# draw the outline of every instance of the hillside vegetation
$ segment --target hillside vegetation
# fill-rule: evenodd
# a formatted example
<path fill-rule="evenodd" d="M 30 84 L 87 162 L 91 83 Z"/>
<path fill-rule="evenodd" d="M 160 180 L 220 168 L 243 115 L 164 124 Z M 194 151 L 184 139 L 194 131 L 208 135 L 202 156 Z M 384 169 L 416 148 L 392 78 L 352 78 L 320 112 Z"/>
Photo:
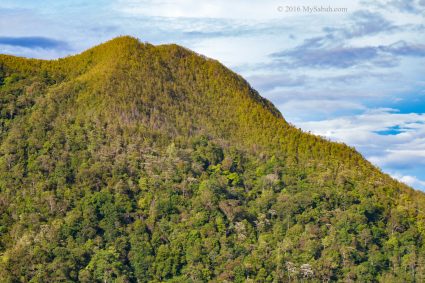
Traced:
<path fill-rule="evenodd" d="M 245 80 L 219 63 L 176 45 L 153 46 L 130 37 L 119 37 L 75 56 L 49 61 L 0 55 L 0 282 L 334 282 L 425 282 L 425 195 L 394 180 L 373 166 L 352 148 L 303 132 L 287 123 L 276 108 L 249 86 Z"/>

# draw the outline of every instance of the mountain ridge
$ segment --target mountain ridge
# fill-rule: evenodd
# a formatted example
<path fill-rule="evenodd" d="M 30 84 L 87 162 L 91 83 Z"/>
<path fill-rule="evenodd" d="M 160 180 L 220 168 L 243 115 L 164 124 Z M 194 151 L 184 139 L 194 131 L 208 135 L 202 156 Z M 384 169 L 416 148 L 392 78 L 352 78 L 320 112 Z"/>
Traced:
<path fill-rule="evenodd" d="M 287 123 L 272 103 L 262 97 L 241 77 L 218 62 L 174 44 L 155 46 L 125 35 L 78 54 L 57 60 L 26 59 L 0 54 L 0 199 L 1 203 L 0 276 L 9 281 L 120 281 L 243 281 L 253 277 L 257 282 L 302 280 L 306 276 L 314 281 L 350 281 L 420 280 L 425 271 L 419 267 L 425 253 L 423 245 L 425 196 L 381 172 L 352 148 L 304 132 Z M 217 255 L 209 257 L 206 253 L 214 245 Z M 270 252 L 261 245 L 265 240 L 272 248 Z M 199 250 L 191 251 L 195 242 Z M 341 249 L 347 254 L 336 256 Z"/>

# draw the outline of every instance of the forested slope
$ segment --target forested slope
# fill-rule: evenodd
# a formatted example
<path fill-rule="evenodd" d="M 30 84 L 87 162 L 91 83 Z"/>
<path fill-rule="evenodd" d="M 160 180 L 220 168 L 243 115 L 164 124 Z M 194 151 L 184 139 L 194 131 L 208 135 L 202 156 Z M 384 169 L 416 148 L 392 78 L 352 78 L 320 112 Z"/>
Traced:
<path fill-rule="evenodd" d="M 49 61 L 0 55 L 0 282 L 282 282 L 308 280 L 312 282 L 423 282 L 425 278 L 425 195 L 392 179 L 374 167 L 352 148 L 305 133 L 288 124 L 276 108 L 252 89 L 245 80 L 219 63 L 176 45 L 153 46 L 130 37 L 120 37 L 75 56 Z"/>

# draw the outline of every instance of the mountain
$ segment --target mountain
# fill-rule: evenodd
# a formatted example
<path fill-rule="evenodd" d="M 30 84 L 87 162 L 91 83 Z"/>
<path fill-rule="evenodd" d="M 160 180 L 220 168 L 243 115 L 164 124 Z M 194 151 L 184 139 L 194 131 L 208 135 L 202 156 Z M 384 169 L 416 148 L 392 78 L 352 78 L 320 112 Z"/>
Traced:
<path fill-rule="evenodd" d="M 372 165 L 352 148 L 303 132 L 286 122 L 278 110 L 267 100 L 263 98 L 242 78 L 219 63 L 177 45 L 151 45 L 130 37 L 119 37 L 74 56 L 48 61 L 0 55 L 0 277 L 3 282 L 328 282 L 424 282 L 425 275 L 425 195 L 391 178 Z"/>

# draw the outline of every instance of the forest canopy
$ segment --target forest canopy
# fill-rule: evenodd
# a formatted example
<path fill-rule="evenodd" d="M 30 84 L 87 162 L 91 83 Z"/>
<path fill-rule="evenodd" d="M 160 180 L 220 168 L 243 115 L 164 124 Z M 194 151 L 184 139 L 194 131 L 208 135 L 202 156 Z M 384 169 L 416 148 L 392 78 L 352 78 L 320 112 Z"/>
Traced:
<path fill-rule="evenodd" d="M 75 56 L 49 61 L 0 55 L 0 282 L 355 282 L 425 282 L 425 196 L 388 176 L 373 166 L 351 147 L 303 132 L 289 124 L 269 101 L 263 98 L 242 78 L 219 63 L 176 45 L 155 46 L 129 37 L 119 37 Z"/>

